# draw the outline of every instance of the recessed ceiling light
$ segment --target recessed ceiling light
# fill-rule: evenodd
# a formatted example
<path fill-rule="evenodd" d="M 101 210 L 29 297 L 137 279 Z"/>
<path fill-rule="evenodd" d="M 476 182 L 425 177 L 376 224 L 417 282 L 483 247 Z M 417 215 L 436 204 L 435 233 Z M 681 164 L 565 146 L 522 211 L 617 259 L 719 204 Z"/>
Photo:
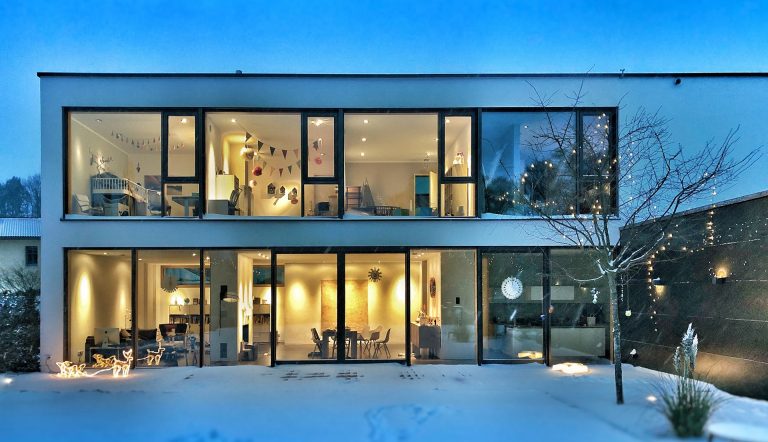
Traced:
<path fill-rule="evenodd" d="M 144 259 L 142 258 L 138 258 L 138 261 L 142 261 Z"/>
<path fill-rule="evenodd" d="M 369 120 L 365 119 L 363 121 L 364 124 L 368 124 L 369 122 Z"/>
<path fill-rule="evenodd" d="M 450 122 L 450 119 L 446 119 L 445 122 L 447 124 L 451 123 Z"/>
<path fill-rule="evenodd" d="M 187 118 L 182 118 L 181 121 L 182 124 L 187 124 L 188 120 Z"/>
<path fill-rule="evenodd" d="M 107 255 L 108 253 L 107 252 L 103 252 L 103 255 Z"/>
<path fill-rule="evenodd" d="M 362 151 L 360 154 L 361 157 L 364 157 L 365 155 L 364 151 L 363 153 Z"/>
<path fill-rule="evenodd" d="M 527 129 L 528 129 L 528 125 L 524 125 L 524 128 Z"/>
<path fill-rule="evenodd" d="M 439 138 L 434 138 L 434 141 L 439 141 Z"/>
<path fill-rule="evenodd" d="M 426 156 L 429 157 L 431 156 L 431 153 L 430 152 L 426 152 Z"/>
<path fill-rule="evenodd" d="M 360 140 L 363 142 L 366 142 L 367 140 L 368 139 L 364 137 Z"/>
<path fill-rule="evenodd" d="M 317 119 L 312 122 L 316 127 L 321 126 L 319 125 L 323 124 L 323 121 L 321 119 Z"/>
<path fill-rule="evenodd" d="M 193 258 L 195 255 L 196 257 L 196 253 L 192 253 Z"/>
<path fill-rule="evenodd" d="M 102 123 L 102 119 L 98 118 L 95 120 L 97 123 Z"/>
<path fill-rule="evenodd" d="M 234 118 L 232 118 L 231 120 L 231 124 L 232 122 L 233 124 L 237 122 L 238 121 Z"/>

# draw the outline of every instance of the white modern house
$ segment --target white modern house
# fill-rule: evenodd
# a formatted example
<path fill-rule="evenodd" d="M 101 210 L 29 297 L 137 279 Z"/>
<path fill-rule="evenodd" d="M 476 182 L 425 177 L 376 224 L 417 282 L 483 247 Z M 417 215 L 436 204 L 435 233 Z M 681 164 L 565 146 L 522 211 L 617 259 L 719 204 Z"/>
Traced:
<path fill-rule="evenodd" d="M 482 363 L 610 358 L 608 299 L 593 302 L 592 285 L 571 283 L 565 273 L 592 271 L 581 253 L 541 234 L 544 222 L 532 216 L 525 201 L 568 213 L 582 209 L 561 203 L 588 191 L 589 175 L 561 173 L 561 163 L 570 160 L 540 138 L 541 128 L 554 126 L 605 146 L 601 159 L 618 161 L 615 143 L 623 120 L 640 108 L 658 110 L 669 119 L 673 139 L 697 150 L 707 141 L 740 126 L 736 155 L 765 143 L 763 126 L 768 98 L 768 76 L 760 74 L 325 75 L 275 74 L 95 74 L 41 73 L 43 240 L 42 251 L 41 360 L 94 362 L 132 350 L 136 367 L 193 365 L 373 362 L 377 361 Z M 719 193 L 723 199 L 764 190 L 765 178 L 757 175 Z M 583 155 L 576 143 L 569 155 L 581 165 L 597 159 Z M 581 87 L 587 95 L 576 107 L 567 94 Z M 533 103 L 534 90 L 549 99 L 546 109 Z M 524 180 L 541 169 L 547 180 Z"/>

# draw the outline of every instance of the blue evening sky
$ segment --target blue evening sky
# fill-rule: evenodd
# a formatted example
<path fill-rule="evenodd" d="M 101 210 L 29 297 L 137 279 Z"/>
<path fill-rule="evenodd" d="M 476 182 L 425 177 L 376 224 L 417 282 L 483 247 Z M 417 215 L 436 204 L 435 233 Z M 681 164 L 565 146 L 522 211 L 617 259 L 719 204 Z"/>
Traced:
<path fill-rule="evenodd" d="M 299 1 L 256 0 L 234 1 L 34 1 L 0 0 L 0 134 L 0 179 L 40 171 L 39 87 L 36 71 L 105 72 L 262 72 L 341 73 L 345 72 L 460 72 L 617 72 L 624 67 L 627 72 L 670 71 L 768 71 L 768 1 L 538 1 L 405 0 Z"/>

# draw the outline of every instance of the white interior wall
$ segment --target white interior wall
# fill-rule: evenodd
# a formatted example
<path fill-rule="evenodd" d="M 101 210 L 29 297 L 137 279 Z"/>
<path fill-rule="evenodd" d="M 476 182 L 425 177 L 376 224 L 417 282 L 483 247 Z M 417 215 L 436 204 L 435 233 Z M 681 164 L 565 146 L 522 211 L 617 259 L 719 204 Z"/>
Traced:
<path fill-rule="evenodd" d="M 71 119 L 70 132 L 69 155 L 70 199 L 75 193 L 86 195 L 90 199 L 91 191 L 90 178 L 98 173 L 98 169 L 95 163 L 91 165 L 91 155 L 100 156 L 107 159 L 112 157 L 112 161 L 106 164 L 106 171 L 121 177 L 127 177 L 129 166 L 128 154 L 106 139 L 97 134 L 75 119 Z M 43 155 L 43 161 L 47 160 Z"/>
<path fill-rule="evenodd" d="M 378 205 L 391 205 L 411 210 L 414 205 L 414 175 L 427 175 L 430 171 L 437 172 L 437 162 L 421 163 L 378 163 L 348 162 L 345 166 L 345 186 L 362 186 L 367 179 L 369 185 L 374 198 L 374 202 Z"/>

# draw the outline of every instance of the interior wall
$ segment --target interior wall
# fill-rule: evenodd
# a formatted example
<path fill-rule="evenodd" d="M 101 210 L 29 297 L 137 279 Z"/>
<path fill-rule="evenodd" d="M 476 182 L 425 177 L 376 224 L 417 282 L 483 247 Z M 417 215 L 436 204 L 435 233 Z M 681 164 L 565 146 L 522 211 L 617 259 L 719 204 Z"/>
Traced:
<path fill-rule="evenodd" d="M 336 280 L 336 264 L 308 263 L 310 264 L 285 264 L 285 287 L 277 287 L 277 301 L 279 333 L 281 341 L 288 345 L 295 344 L 311 344 L 311 328 L 317 328 L 318 334 L 322 332 L 320 323 L 321 313 L 321 281 L 326 280 Z"/>
<path fill-rule="evenodd" d="M 476 355 L 475 343 L 476 339 L 475 317 L 476 313 L 476 301 L 475 256 L 474 251 L 452 250 L 442 252 L 440 261 L 441 273 L 440 293 L 441 313 L 441 341 L 440 358 L 445 359 L 474 359 Z"/>
<path fill-rule="evenodd" d="M 253 260 L 242 253 L 239 253 L 237 269 L 238 277 L 238 304 L 239 308 L 238 323 L 238 342 L 252 342 L 254 329 L 253 324 Z M 242 332 L 243 325 L 248 325 L 248 335 L 246 340 Z"/>
<path fill-rule="evenodd" d="M 131 329 L 131 266 L 130 259 L 125 257 L 95 255 L 78 252 L 69 252 L 68 296 L 69 300 L 69 346 L 70 352 L 67 358 L 72 361 L 78 361 L 78 352 L 84 351 L 86 338 L 94 335 L 94 328 L 109 327 L 124 329 Z M 84 355 L 83 360 L 88 356 Z"/>
<path fill-rule="evenodd" d="M 374 202 L 378 205 L 390 205 L 412 210 L 414 206 L 414 175 L 427 175 L 430 171 L 437 172 L 437 162 L 421 163 L 404 162 L 400 163 L 376 163 L 346 162 L 345 167 L 345 186 L 362 186 L 367 179 L 374 198 Z"/>

